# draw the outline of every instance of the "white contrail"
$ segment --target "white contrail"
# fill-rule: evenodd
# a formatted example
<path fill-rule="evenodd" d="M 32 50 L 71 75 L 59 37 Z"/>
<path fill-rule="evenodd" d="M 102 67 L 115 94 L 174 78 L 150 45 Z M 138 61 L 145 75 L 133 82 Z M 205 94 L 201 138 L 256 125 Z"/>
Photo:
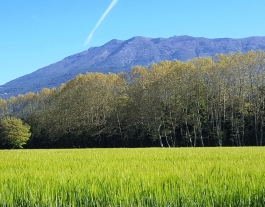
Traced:
<path fill-rule="evenodd" d="M 88 44 L 90 41 L 93 35 L 93 34 L 99 26 L 106 16 L 115 5 L 118 1 L 119 0 L 113 0 L 107 9 L 101 17 L 94 28 L 89 35 L 86 40 L 84 44 L 84 46 Z"/>

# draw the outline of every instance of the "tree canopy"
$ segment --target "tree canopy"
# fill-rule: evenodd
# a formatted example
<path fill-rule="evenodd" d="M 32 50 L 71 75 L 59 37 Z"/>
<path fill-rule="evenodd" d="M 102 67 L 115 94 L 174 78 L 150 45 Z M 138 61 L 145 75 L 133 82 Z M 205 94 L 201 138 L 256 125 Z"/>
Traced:
<path fill-rule="evenodd" d="M 168 147 L 187 146 L 191 147 L 202 146 L 264 146 L 265 108 L 265 51 L 251 51 L 247 53 L 240 53 L 218 54 L 214 58 L 206 57 L 195 58 L 186 62 L 174 61 L 165 61 L 145 67 L 141 66 L 132 67 L 130 73 L 113 74 L 89 73 L 81 75 L 55 89 L 44 89 L 38 94 L 30 93 L 16 97 L 12 97 L 7 100 L 0 100 L 0 118 L 11 116 L 23 120 L 31 126 L 31 136 L 26 146 L 34 148 L 59 147 L 140 147 L 161 146 Z"/>

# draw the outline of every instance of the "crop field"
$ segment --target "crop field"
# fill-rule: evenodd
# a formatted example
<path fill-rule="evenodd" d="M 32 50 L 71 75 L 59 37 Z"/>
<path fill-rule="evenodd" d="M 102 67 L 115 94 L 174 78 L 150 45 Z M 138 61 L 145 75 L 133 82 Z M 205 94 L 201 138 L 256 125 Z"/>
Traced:
<path fill-rule="evenodd" d="M 167 148 L 129 149 L 82 149 L 48 150 L 6 150 L 0 151 L 0 206 L 153 206 L 234 206 L 265 206 L 265 148 L 251 147 L 247 148 Z"/>

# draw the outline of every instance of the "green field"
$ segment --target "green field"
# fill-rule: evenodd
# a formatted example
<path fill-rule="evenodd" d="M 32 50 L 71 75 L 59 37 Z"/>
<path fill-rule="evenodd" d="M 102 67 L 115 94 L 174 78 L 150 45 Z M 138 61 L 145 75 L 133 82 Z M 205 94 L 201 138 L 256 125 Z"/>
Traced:
<path fill-rule="evenodd" d="M 125 149 L 81 149 L 59 150 L 8 150 L 0 151 L 0 198 L 1 206 L 265 206 L 265 148 L 258 148 L 251 147 L 247 148 L 177 148 Z"/>

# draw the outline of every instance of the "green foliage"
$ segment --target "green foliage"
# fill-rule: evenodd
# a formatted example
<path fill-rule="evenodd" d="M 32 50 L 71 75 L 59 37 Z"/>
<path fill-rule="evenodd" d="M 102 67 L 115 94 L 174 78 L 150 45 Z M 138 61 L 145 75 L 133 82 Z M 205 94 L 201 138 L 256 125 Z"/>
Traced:
<path fill-rule="evenodd" d="M 0 118 L 2 118 L 6 116 L 7 112 L 7 102 L 4 100 L 0 99 Z"/>
<path fill-rule="evenodd" d="M 12 117 L 7 117 L 0 120 L 0 143 L 3 147 L 12 148 L 23 148 L 23 145 L 25 145 L 27 141 L 28 141 L 31 134 L 29 131 L 30 130 L 30 126 L 25 124 L 23 124 L 22 120 Z"/>
<path fill-rule="evenodd" d="M 206 57 L 195 58 L 186 62 L 174 61 L 165 61 L 145 67 L 139 66 L 132 67 L 130 73 L 113 74 L 89 73 L 77 76 L 72 80 L 53 90 L 45 89 L 38 94 L 30 93 L 5 100 L 0 100 L 0 118 L 8 115 L 25 120 L 31 127 L 32 135 L 26 147 L 38 148 L 57 147 L 127 147 L 164 146 L 168 147 L 185 146 L 263 146 L 265 142 L 264 132 L 265 128 L 265 51 L 250 51 L 246 53 L 232 53 L 216 55 L 214 58 Z"/>
<path fill-rule="evenodd" d="M 264 177 L 265 167 L 264 163 L 265 153 L 264 148 L 189 148 L 167 149 L 150 148 L 146 149 L 95 149 L 65 150 L 54 150 L 0 151 L 1 160 L 0 165 L 1 172 L 0 181 L 0 196 L 1 206 L 132 206 L 185 206 L 189 207 L 202 206 L 220 206 L 224 207 L 237 206 L 261 206 L 265 201 L 265 181 Z"/>

